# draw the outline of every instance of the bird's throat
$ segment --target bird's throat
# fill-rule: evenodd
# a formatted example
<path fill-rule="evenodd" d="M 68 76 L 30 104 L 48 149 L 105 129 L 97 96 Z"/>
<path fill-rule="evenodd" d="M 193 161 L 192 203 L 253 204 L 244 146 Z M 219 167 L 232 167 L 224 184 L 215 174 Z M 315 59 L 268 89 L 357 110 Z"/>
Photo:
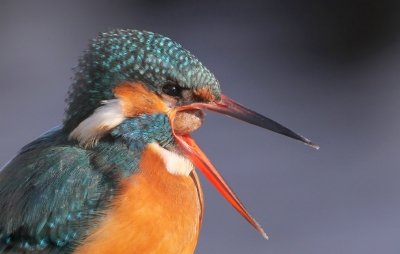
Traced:
<path fill-rule="evenodd" d="M 175 116 L 173 120 L 173 129 L 175 134 L 177 135 L 181 135 L 188 134 L 198 129 L 202 125 L 205 115 L 203 111 L 202 110 L 194 109 L 189 109 L 191 110 L 178 111 Z"/>
<path fill-rule="evenodd" d="M 163 159 L 165 165 L 164 165 L 168 172 L 172 174 L 177 175 L 189 176 L 193 169 L 194 171 L 194 166 L 192 162 L 187 158 L 184 156 L 172 151 L 170 151 L 162 147 L 157 143 L 155 142 L 156 143 L 149 144 L 149 147 Z"/>

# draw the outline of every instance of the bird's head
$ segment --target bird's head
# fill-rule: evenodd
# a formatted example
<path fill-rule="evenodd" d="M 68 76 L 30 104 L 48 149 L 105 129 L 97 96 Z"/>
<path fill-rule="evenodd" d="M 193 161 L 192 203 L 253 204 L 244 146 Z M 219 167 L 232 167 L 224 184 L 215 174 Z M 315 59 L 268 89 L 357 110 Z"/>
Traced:
<path fill-rule="evenodd" d="M 83 147 L 90 147 L 108 133 L 128 119 L 137 118 L 145 115 L 164 114 L 169 118 L 170 130 L 174 143 L 173 150 L 191 161 L 232 205 L 261 233 L 266 236 L 255 220 L 250 215 L 208 159 L 196 144 L 189 134 L 201 126 L 204 115 L 201 109 L 209 110 L 236 118 L 296 139 L 304 143 L 317 148 L 313 143 L 283 126 L 237 103 L 221 93 L 220 86 L 213 74 L 192 55 L 178 44 L 166 37 L 150 32 L 131 30 L 114 30 L 107 33 L 103 33 L 93 40 L 76 68 L 75 78 L 68 95 L 64 123 L 64 130 L 71 132 L 70 139 L 77 140 Z"/>

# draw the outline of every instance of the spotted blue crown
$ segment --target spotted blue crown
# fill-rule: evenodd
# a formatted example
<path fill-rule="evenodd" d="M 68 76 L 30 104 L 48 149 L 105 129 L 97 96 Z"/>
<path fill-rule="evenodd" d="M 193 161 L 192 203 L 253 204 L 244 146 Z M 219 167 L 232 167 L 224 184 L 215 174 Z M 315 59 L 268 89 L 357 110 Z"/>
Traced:
<path fill-rule="evenodd" d="M 75 79 L 68 93 L 64 122 L 64 129 L 70 131 L 91 114 L 96 108 L 100 106 L 102 101 L 114 98 L 112 90 L 117 83 L 124 81 L 141 81 L 156 93 L 160 93 L 160 87 L 168 81 L 173 81 L 185 88 L 196 89 L 201 86 L 206 87 L 214 94 L 215 98 L 220 98 L 220 86 L 213 74 L 195 57 L 177 43 L 166 37 L 151 32 L 132 30 L 119 30 L 99 34 L 97 38 L 93 39 L 88 49 L 80 60 L 78 65 L 75 69 Z"/>

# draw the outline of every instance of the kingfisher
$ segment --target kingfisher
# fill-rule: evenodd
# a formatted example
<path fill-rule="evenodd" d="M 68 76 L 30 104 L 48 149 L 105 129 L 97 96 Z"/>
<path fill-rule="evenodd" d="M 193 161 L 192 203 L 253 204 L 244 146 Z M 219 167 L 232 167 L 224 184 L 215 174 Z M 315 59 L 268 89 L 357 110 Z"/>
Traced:
<path fill-rule="evenodd" d="M 75 68 L 75 75 L 67 96 L 65 112 L 62 126 L 55 127 L 22 148 L 16 156 L 0 170 L 0 253 L 193 253 L 200 233 L 204 206 L 202 189 L 195 168 L 199 170 L 241 215 L 266 238 L 264 231 L 249 213 L 190 135 L 201 126 L 204 118 L 203 110 L 208 110 L 229 116 L 296 139 L 314 148 L 319 148 L 314 143 L 272 120 L 245 107 L 221 93 L 220 85 L 214 75 L 194 56 L 177 43 L 161 35 L 146 31 L 116 29 L 100 34 L 93 40 Z"/>

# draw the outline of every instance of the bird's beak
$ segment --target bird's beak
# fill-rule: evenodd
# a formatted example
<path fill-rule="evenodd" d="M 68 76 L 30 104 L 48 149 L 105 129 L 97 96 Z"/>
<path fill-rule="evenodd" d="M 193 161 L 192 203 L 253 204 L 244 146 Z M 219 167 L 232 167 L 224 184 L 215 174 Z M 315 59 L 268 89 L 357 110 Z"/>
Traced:
<path fill-rule="evenodd" d="M 317 149 L 320 147 L 309 140 L 302 136 L 294 132 L 282 125 L 236 102 L 225 95 L 221 94 L 221 101 L 216 103 L 195 103 L 185 106 L 181 107 L 180 110 L 184 110 L 187 108 L 191 108 L 204 109 L 212 111 L 238 119 L 249 123 L 272 131 L 292 138 L 302 142 L 305 144 Z"/>
<path fill-rule="evenodd" d="M 246 209 L 228 185 L 223 178 L 212 164 L 207 157 L 198 146 L 193 139 L 189 134 L 187 134 L 180 136 L 176 135 L 175 137 L 181 148 L 183 153 L 189 158 L 192 162 L 205 176 L 212 184 L 244 218 L 264 237 L 268 240 L 268 237 L 260 226 L 255 220 L 247 211 Z"/>
<path fill-rule="evenodd" d="M 251 216 L 243 205 L 222 177 L 195 142 L 189 134 L 181 135 L 174 134 L 177 141 L 182 151 L 205 176 L 213 185 L 228 201 L 242 216 L 266 238 L 269 239 L 261 227 L 259 225 Z M 300 141 L 314 148 L 318 149 L 319 147 L 307 139 L 270 119 L 247 108 L 224 95 L 221 95 L 221 101 L 217 103 L 193 103 L 189 105 L 182 106 L 177 110 L 200 109 L 204 109 L 227 115 L 232 117 L 258 126 L 290 137 Z"/>

